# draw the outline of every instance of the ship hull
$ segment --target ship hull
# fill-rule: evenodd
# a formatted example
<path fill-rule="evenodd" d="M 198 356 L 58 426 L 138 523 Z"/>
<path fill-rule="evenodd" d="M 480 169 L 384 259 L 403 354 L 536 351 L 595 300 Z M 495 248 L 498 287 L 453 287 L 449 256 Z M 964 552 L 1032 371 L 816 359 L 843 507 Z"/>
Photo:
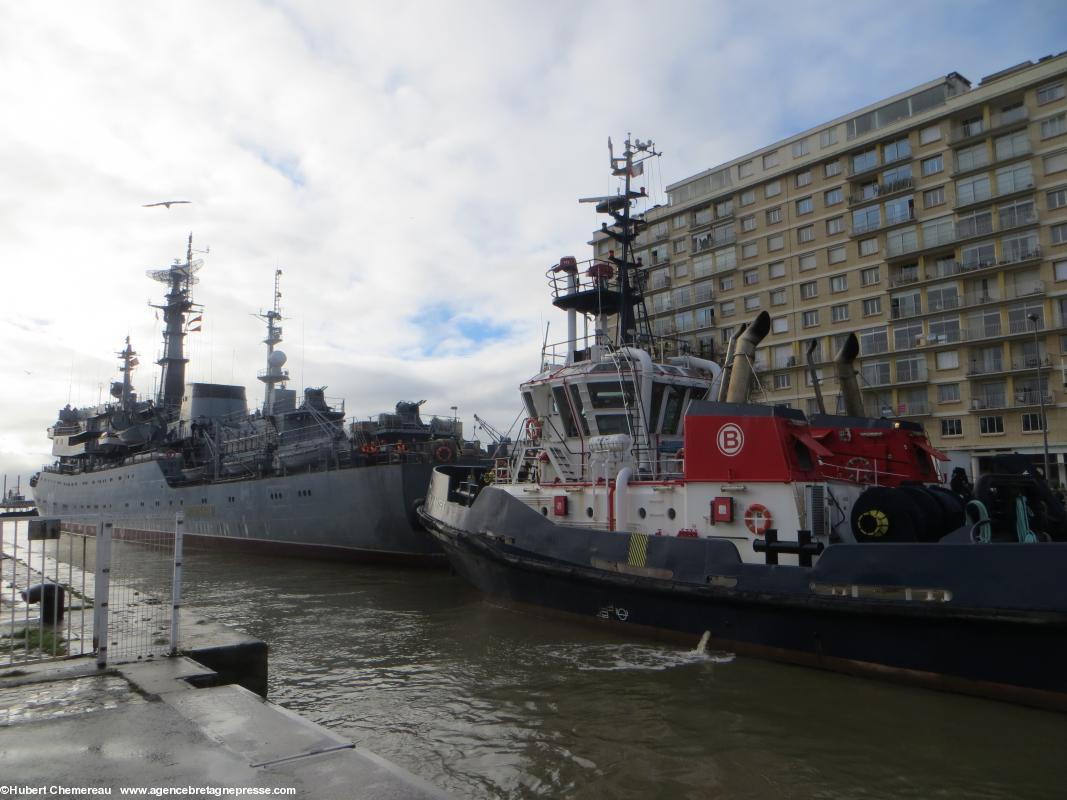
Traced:
<path fill-rule="evenodd" d="M 190 546 L 226 550 L 255 551 L 279 555 L 359 561 L 445 564 L 441 549 L 419 524 L 414 508 L 424 493 L 432 466 L 413 462 L 237 480 L 170 485 L 157 459 L 78 474 L 42 473 L 34 491 L 41 515 L 60 518 L 65 531 L 93 534 L 101 521 L 112 522 L 116 538 L 141 539 L 174 531 L 176 515 L 183 512 L 185 538 Z"/>
<path fill-rule="evenodd" d="M 501 491 L 483 490 L 470 509 L 431 496 L 421 514 L 460 576 L 491 597 L 641 633 L 682 637 L 693 643 L 707 631 L 714 646 L 749 655 L 1067 711 L 1067 615 L 1058 577 L 1067 566 L 1067 545 L 844 545 L 832 547 L 814 567 L 741 564 L 732 542 L 645 536 L 638 549 L 629 533 L 559 527 Z M 858 587 L 855 594 L 835 594 L 832 588 Z M 914 587 L 916 594 L 905 599 L 903 586 Z"/>

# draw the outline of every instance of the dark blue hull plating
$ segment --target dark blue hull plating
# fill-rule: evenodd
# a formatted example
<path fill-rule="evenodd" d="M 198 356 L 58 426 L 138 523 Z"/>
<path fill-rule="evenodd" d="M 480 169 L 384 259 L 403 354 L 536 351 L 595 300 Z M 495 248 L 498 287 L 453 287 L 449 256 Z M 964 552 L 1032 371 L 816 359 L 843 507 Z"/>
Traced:
<path fill-rule="evenodd" d="M 709 630 L 714 645 L 748 654 L 839 671 L 891 679 L 1067 711 L 1067 545 L 882 544 L 830 546 L 814 567 L 742 564 L 732 542 L 661 537 L 634 538 L 630 534 L 558 527 L 500 490 L 482 490 L 460 530 L 423 515 L 458 573 L 480 590 L 498 598 L 643 630 L 697 637 Z"/>

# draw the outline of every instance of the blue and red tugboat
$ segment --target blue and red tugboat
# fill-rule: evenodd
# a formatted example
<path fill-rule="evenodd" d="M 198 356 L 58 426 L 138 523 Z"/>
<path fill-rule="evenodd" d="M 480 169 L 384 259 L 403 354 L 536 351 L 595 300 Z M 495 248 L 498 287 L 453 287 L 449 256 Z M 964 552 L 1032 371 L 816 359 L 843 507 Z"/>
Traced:
<path fill-rule="evenodd" d="M 1038 475 L 1001 474 L 981 477 L 971 498 L 944 488 L 938 466 L 944 459 L 914 422 L 867 418 L 853 363 L 860 351 L 853 335 L 835 358 L 842 414 L 814 413 L 750 402 L 755 351 L 770 326 L 766 311 L 735 335 L 725 354 L 725 365 L 685 355 L 660 361 L 642 300 L 643 269 L 632 248 L 644 221 L 631 215 L 631 202 L 645 195 L 630 188 L 630 178 L 643 160 L 658 155 L 650 142 L 627 141 L 623 157 L 612 157 L 613 172 L 624 180 L 620 194 L 592 199 L 613 220 L 603 228 L 619 245 L 609 259 L 585 264 L 565 257 L 548 272 L 555 305 L 568 313 L 568 337 L 558 357 L 546 347 L 542 372 L 520 386 L 527 417 L 522 441 L 492 469 L 437 466 L 420 516 L 461 576 L 491 596 L 648 631 L 676 633 L 741 653 L 1067 710 L 1067 513 Z M 577 315 L 594 320 L 592 334 L 578 338 Z"/>

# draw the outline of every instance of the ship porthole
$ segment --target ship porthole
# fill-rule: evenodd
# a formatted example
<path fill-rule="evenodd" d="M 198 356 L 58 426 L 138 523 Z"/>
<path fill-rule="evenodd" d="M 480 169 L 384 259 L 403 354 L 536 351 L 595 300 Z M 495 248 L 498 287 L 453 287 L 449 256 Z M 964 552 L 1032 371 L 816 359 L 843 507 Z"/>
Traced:
<path fill-rule="evenodd" d="M 672 520 L 676 518 L 676 513 L 675 509 L 671 508 L 669 508 L 667 512 L 667 514 L 668 518 Z"/>
<path fill-rule="evenodd" d="M 642 519 L 646 518 L 647 514 L 646 509 L 642 507 L 638 509 L 638 513 L 639 515 Z"/>
<path fill-rule="evenodd" d="M 592 507 L 587 507 L 585 513 L 588 518 L 592 518 L 593 516 L 593 511 Z"/>
<path fill-rule="evenodd" d="M 542 506 L 540 510 L 541 510 L 542 515 L 547 517 L 548 515 L 548 510 L 546 506 Z"/>

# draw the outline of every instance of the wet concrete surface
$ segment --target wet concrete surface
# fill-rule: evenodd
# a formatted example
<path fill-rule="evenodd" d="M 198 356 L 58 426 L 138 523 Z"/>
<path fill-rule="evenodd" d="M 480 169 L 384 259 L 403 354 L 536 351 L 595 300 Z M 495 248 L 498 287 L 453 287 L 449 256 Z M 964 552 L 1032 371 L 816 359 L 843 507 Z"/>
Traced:
<path fill-rule="evenodd" d="M 447 797 L 436 788 L 345 739 L 237 685 L 193 687 L 209 679 L 212 671 L 188 658 L 175 657 L 100 671 L 86 658 L 0 670 L 0 762 L 3 766 L 3 781 L 7 786 L 110 787 L 116 794 L 119 787 L 224 787 L 295 788 L 295 797 L 389 799 Z"/>

